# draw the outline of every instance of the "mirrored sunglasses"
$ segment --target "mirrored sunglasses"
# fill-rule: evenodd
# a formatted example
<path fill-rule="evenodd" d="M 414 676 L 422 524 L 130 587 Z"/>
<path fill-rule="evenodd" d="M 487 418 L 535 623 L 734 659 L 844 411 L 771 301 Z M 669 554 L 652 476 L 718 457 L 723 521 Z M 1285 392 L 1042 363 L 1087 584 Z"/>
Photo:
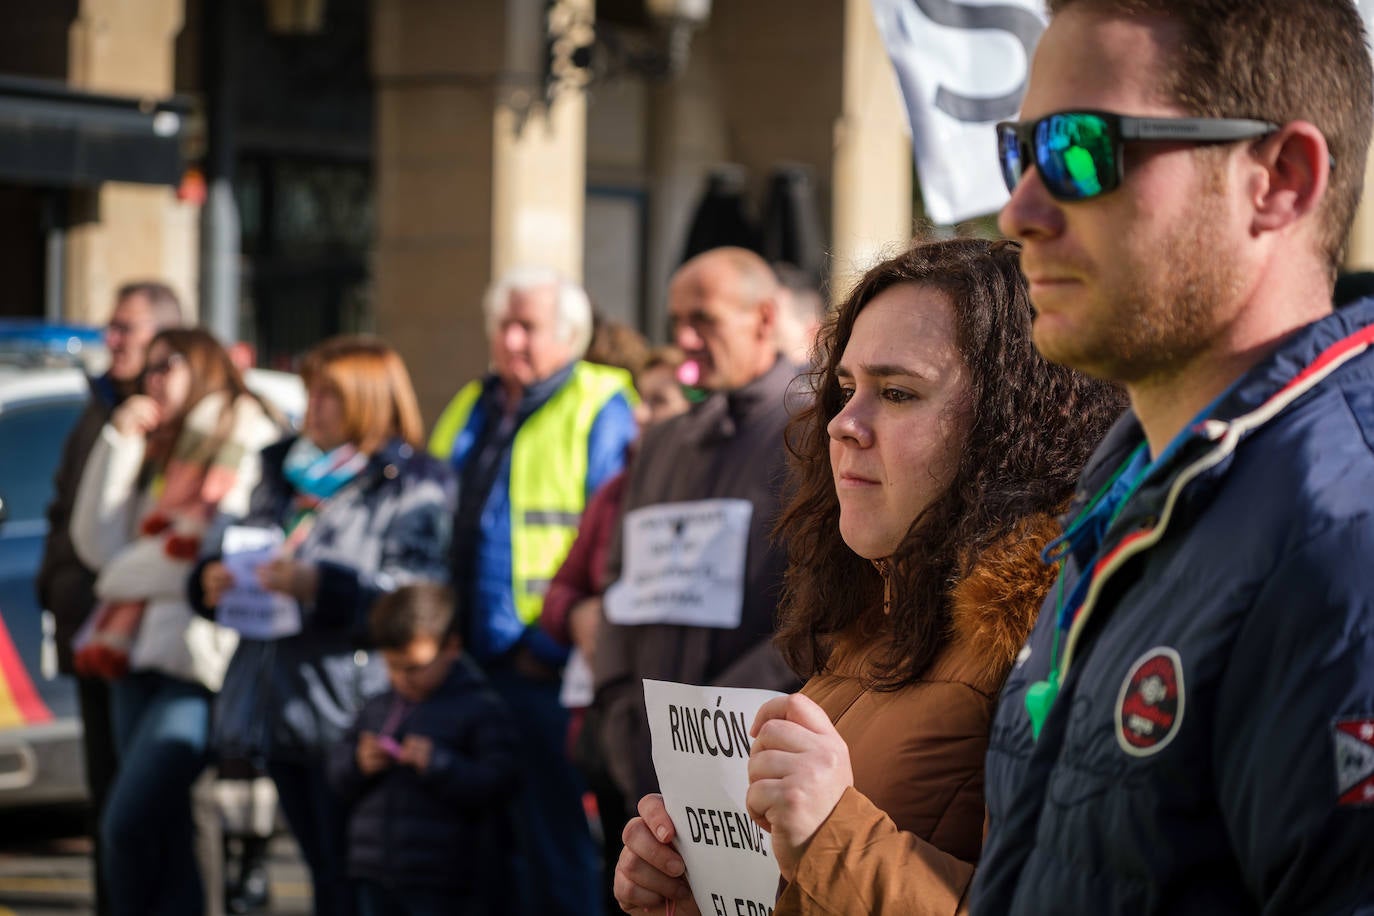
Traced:
<path fill-rule="evenodd" d="M 1000 123 L 996 125 L 999 162 L 1008 191 L 1014 191 L 1027 169 L 1034 164 L 1047 191 L 1059 201 L 1087 200 L 1117 188 L 1124 176 L 1123 146 L 1126 141 L 1201 143 L 1222 143 L 1262 137 L 1278 129 L 1276 124 L 1260 120 L 1186 117 L 1182 118 L 1140 118 L 1089 110 L 1052 113 L 1036 120 Z"/>

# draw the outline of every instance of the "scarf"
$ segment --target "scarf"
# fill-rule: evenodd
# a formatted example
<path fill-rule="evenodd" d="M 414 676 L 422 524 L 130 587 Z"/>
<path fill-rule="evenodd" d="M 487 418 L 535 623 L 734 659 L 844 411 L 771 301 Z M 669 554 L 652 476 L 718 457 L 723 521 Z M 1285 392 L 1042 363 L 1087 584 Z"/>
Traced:
<path fill-rule="evenodd" d="M 293 443 L 286 456 L 283 469 L 284 476 L 298 494 L 320 501 L 327 499 L 358 476 L 368 464 L 370 457 L 357 449 L 354 445 L 346 443 L 326 453 L 303 435 Z"/>

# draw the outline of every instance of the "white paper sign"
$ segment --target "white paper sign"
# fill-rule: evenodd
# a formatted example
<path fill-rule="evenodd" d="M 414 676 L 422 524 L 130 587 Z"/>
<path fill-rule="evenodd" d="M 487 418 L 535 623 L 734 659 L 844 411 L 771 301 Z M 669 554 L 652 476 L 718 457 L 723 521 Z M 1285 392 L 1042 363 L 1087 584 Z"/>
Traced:
<path fill-rule="evenodd" d="M 572 709 L 587 707 L 591 705 L 594 698 L 594 679 L 592 670 L 580 649 L 574 648 L 570 654 L 563 671 L 559 702 L 562 707 Z"/>
<path fill-rule="evenodd" d="M 645 679 L 643 684 L 652 744 L 652 757 L 666 807 L 677 832 L 676 847 L 683 859 L 697 905 L 705 916 L 765 916 L 772 912 L 778 888 L 779 870 L 771 848 L 771 838 L 748 817 L 745 804 L 748 782 L 749 730 L 761 705 L 782 693 L 759 689 L 702 687 Z"/>
<path fill-rule="evenodd" d="M 623 525 L 622 550 L 624 559 L 621 578 L 607 590 L 604 600 L 605 618 L 619 625 L 670 624 L 718 628 L 737 628 L 742 616 L 749 528 L 754 506 L 748 500 L 721 498 L 647 506 L 627 513 Z"/>
<path fill-rule="evenodd" d="M 282 531 L 274 529 L 230 525 L 225 531 L 222 544 L 222 561 L 234 580 L 234 586 L 223 593 L 216 609 L 216 622 L 252 639 L 271 640 L 293 635 L 301 631 L 301 617 L 299 605 L 294 599 L 276 592 L 265 591 L 258 583 L 256 573 L 258 567 L 277 556 L 283 541 Z"/>
<path fill-rule="evenodd" d="M 908 117 L 924 203 L 931 221 L 945 225 L 998 210 L 1008 197 L 997 162 L 994 123 L 1017 117 L 1028 77 L 1030 58 L 1045 24 L 1044 0 L 998 0 L 994 3 L 963 0 L 872 0 L 877 26 L 894 67 Z"/>

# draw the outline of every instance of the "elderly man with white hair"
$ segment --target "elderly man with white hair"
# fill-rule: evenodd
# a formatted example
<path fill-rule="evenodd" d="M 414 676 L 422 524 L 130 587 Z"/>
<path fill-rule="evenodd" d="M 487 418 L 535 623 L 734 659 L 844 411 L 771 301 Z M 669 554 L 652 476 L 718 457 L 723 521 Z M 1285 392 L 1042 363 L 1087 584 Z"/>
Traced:
<path fill-rule="evenodd" d="M 586 914 L 599 908 L 596 851 L 581 804 L 582 786 L 564 751 L 568 713 L 559 705 L 560 671 L 569 654 L 538 627 L 544 592 L 571 546 L 585 502 L 601 484 L 621 471 L 636 430 L 631 408 L 632 379 L 627 372 L 581 361 L 591 336 L 591 307 L 585 291 L 550 269 L 520 268 L 506 274 L 489 287 L 483 304 L 492 372 L 462 388 L 439 418 L 430 443 L 431 452 L 452 464 L 461 483 L 454 530 L 453 585 L 458 595 L 465 642 L 511 710 L 522 741 L 523 788 L 514 816 L 516 848 L 510 858 L 517 871 L 503 884 L 502 912 Z"/>

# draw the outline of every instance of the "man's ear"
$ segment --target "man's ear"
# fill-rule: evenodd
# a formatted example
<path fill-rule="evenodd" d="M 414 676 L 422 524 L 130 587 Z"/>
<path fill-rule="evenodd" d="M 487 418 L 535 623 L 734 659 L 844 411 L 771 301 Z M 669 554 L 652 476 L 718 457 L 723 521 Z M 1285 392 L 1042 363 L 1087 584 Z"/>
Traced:
<path fill-rule="evenodd" d="M 1316 126 L 1307 121 L 1294 121 L 1286 124 L 1257 144 L 1252 154 L 1256 170 L 1249 186 L 1250 200 L 1253 207 L 1252 229 L 1255 233 L 1280 230 L 1310 215 L 1318 208 L 1328 186 L 1332 163 L 1325 138 Z M 1364 167 L 1363 163 L 1342 163 L 1338 167 Z"/>
<path fill-rule="evenodd" d="M 775 297 L 769 296 L 759 302 L 757 307 L 760 323 L 760 339 L 766 339 L 771 340 L 775 338 L 778 312 L 778 307 Z"/>

